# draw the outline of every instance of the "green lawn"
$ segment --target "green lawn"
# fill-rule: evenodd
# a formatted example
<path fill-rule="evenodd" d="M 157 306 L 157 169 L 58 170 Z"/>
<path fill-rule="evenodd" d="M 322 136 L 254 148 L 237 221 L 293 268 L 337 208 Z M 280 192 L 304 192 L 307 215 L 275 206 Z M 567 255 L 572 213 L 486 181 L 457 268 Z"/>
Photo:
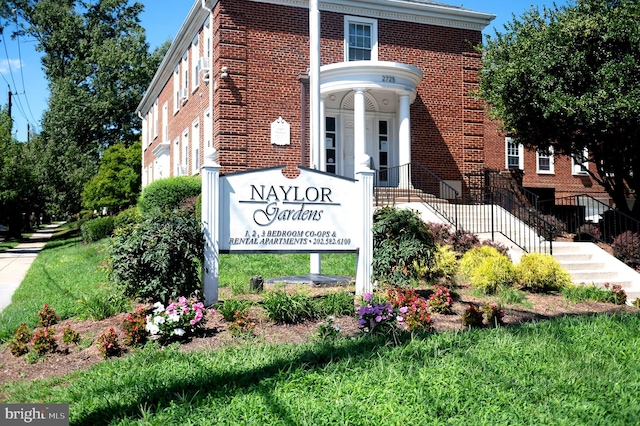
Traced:
<path fill-rule="evenodd" d="M 338 340 L 334 343 L 272 346 L 254 344 L 205 352 L 183 352 L 174 347 L 161 350 L 152 345 L 130 357 L 103 362 L 88 371 L 74 373 L 65 378 L 6 385 L 4 392 L 5 402 L 70 402 L 71 425 L 174 425 L 370 425 L 439 424 L 470 425 L 632 425 L 640 419 L 640 315 L 600 316 L 557 319 L 515 327 L 426 335 L 395 345 L 368 338 Z"/>

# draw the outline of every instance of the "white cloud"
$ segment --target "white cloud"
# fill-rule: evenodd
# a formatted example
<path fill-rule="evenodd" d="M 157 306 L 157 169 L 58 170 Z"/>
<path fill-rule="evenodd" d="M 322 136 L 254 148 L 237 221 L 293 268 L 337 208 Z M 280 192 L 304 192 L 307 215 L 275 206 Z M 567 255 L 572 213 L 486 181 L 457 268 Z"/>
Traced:
<path fill-rule="evenodd" d="M 21 60 L 17 59 L 3 59 L 5 60 L 0 60 L 0 74 L 8 75 L 10 72 L 10 70 L 15 71 L 20 70 L 18 69 L 22 68 L 22 64 Z"/>

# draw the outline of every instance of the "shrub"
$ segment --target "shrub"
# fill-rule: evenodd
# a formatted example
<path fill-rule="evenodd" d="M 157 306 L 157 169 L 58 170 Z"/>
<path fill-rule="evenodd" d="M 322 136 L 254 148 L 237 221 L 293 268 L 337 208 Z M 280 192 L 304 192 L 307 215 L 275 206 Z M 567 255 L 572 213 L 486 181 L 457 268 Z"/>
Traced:
<path fill-rule="evenodd" d="M 580 226 L 576 231 L 576 235 L 575 239 L 578 241 L 602 241 L 602 235 L 599 226 L 591 223 L 587 223 Z"/>
<path fill-rule="evenodd" d="M 250 317 L 247 311 L 238 310 L 234 314 L 230 323 L 227 328 L 230 334 L 234 337 L 242 337 L 252 335 L 255 328 L 256 324 Z"/>
<path fill-rule="evenodd" d="M 483 320 L 483 313 L 475 304 L 470 304 L 464 311 L 461 316 L 461 321 L 463 326 L 471 328 L 474 327 L 481 327 Z"/>
<path fill-rule="evenodd" d="M 497 249 L 500 254 L 502 254 L 507 257 L 510 258 L 509 253 L 509 248 L 505 245 L 499 242 L 490 240 L 484 240 L 480 245 L 489 246 Z"/>
<path fill-rule="evenodd" d="M 502 310 L 500 306 L 494 303 L 487 303 L 483 305 L 482 310 L 486 317 L 488 324 L 497 327 L 504 324 L 503 319 L 505 314 L 503 310 Z"/>
<path fill-rule="evenodd" d="M 107 216 L 103 217 L 100 217 L 86 221 L 81 226 L 81 232 L 83 241 L 87 243 L 97 241 L 103 238 L 106 238 L 111 236 L 114 230 L 114 218 L 111 216 Z"/>
<path fill-rule="evenodd" d="M 182 201 L 190 197 L 198 196 L 201 192 L 201 179 L 197 177 L 180 176 L 157 180 L 151 183 L 145 187 L 138 201 L 138 206 L 142 214 L 146 214 L 156 210 L 162 212 L 171 211 L 177 209 Z"/>
<path fill-rule="evenodd" d="M 72 344 L 76 344 L 78 343 L 80 339 L 80 335 L 77 331 L 73 330 L 72 326 L 68 323 L 63 329 L 62 339 L 61 339 L 63 343 L 68 345 Z"/>
<path fill-rule="evenodd" d="M 114 229 L 122 228 L 140 223 L 143 219 L 143 218 L 138 207 L 131 207 L 124 210 L 117 214 L 114 218 Z"/>
<path fill-rule="evenodd" d="M 192 215 L 177 212 L 149 216 L 141 224 L 123 228 L 116 232 L 108 248 L 108 257 L 110 277 L 117 284 L 122 285 L 126 295 L 148 301 L 158 300 L 166 304 L 182 295 L 198 297 L 201 289 L 200 276 L 200 265 L 203 260 L 204 252 L 203 236 L 200 224 Z"/>
<path fill-rule="evenodd" d="M 520 263 L 516 266 L 516 279 L 519 287 L 534 292 L 539 292 L 556 291 L 568 285 L 572 282 L 571 277 L 567 271 L 562 268 L 555 258 L 550 255 L 538 253 L 529 253 L 522 256 Z"/>
<path fill-rule="evenodd" d="M 429 307 L 433 313 L 452 314 L 453 299 L 450 294 L 450 290 L 444 286 L 434 286 L 434 293 L 431 294 L 429 298 Z"/>
<path fill-rule="evenodd" d="M 409 331 L 414 331 L 418 330 L 423 331 L 430 331 L 432 328 L 432 320 L 429 309 L 429 304 L 425 298 L 417 297 L 406 306 L 407 310 L 403 315 L 403 322 Z"/>
<path fill-rule="evenodd" d="M 47 328 L 57 324 L 60 319 L 58 315 L 55 313 L 55 309 L 52 307 L 50 307 L 46 304 L 44 304 L 42 310 L 37 313 L 39 318 L 38 323 L 38 327 Z"/>
<path fill-rule="evenodd" d="M 124 334 L 123 343 L 128 346 L 142 345 L 147 341 L 148 333 L 146 329 L 146 312 L 142 306 L 138 306 L 135 312 L 127 314 L 124 320 L 122 326 Z"/>
<path fill-rule="evenodd" d="M 28 327 L 25 323 L 21 323 L 19 327 L 15 331 L 13 340 L 9 343 L 11 354 L 17 357 L 28 353 L 29 349 L 28 345 L 32 338 L 31 332 Z"/>
<path fill-rule="evenodd" d="M 435 253 L 433 265 L 428 275 L 429 282 L 430 281 L 442 280 L 446 285 L 452 285 L 455 283 L 455 279 L 458 269 L 458 258 L 451 245 L 438 245 Z"/>
<path fill-rule="evenodd" d="M 471 249 L 480 245 L 479 238 L 474 234 L 461 229 L 459 229 L 450 235 L 448 243 L 452 246 L 453 250 L 462 256 Z"/>
<path fill-rule="evenodd" d="M 118 340 L 118 334 L 114 328 L 110 328 L 105 332 L 101 333 L 98 338 L 96 344 L 101 354 L 105 358 L 112 356 L 116 356 L 121 355 L 122 349 Z"/>
<path fill-rule="evenodd" d="M 499 253 L 494 247 L 486 246 L 479 246 L 465 253 L 460 262 L 460 270 L 463 276 L 469 280 L 472 286 L 486 294 L 494 293 L 498 288 L 511 286 L 515 278 L 515 268 L 509 259 L 505 256 Z"/>
<path fill-rule="evenodd" d="M 414 266 L 415 262 L 422 264 L 430 270 L 436 248 L 428 225 L 422 221 L 418 212 L 408 209 L 399 209 L 392 207 L 383 207 L 374 213 L 373 235 L 374 247 L 372 267 L 374 278 L 384 282 L 391 282 L 398 285 L 406 285 L 417 279 L 418 275 Z"/>
<path fill-rule="evenodd" d="M 428 225 L 431 231 L 431 234 L 435 243 L 441 245 L 448 245 L 451 235 L 452 231 L 451 230 L 451 226 L 447 224 L 435 222 L 429 222 Z"/>
<path fill-rule="evenodd" d="M 627 231 L 613 238 L 611 247 L 612 247 L 614 256 L 629 266 L 637 270 L 640 270 L 640 234 L 636 232 Z"/>
<path fill-rule="evenodd" d="M 57 343 L 55 335 L 55 330 L 50 327 L 42 327 L 34 332 L 33 336 L 31 341 L 33 346 L 33 350 L 39 355 L 43 355 L 54 352 L 57 348 Z"/>
<path fill-rule="evenodd" d="M 284 290 L 279 290 L 266 293 L 263 300 L 263 305 L 267 312 L 269 319 L 277 323 L 292 324 L 296 324 L 311 319 L 317 318 L 318 314 L 315 305 L 310 297 L 299 292 L 289 293 Z"/>
<path fill-rule="evenodd" d="M 225 321 L 229 322 L 234 321 L 236 316 L 236 311 L 245 312 L 249 306 L 249 302 L 244 300 L 234 299 L 228 299 L 223 302 L 216 305 L 216 309 L 223 317 Z"/>

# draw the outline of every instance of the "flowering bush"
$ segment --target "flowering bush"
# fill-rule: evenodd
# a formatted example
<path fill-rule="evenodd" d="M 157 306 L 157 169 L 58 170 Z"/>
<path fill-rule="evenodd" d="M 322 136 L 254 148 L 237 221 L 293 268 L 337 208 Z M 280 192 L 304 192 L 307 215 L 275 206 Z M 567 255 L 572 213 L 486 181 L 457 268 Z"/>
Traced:
<path fill-rule="evenodd" d="M 439 286 L 437 284 L 434 288 L 434 293 L 430 295 L 429 300 L 429 307 L 433 313 L 452 314 L 453 297 L 452 299 L 449 288 L 443 286 Z"/>
<path fill-rule="evenodd" d="M 503 319 L 504 315 L 505 315 L 504 311 L 500 307 L 500 306 L 494 303 L 487 303 L 483 305 L 482 309 L 486 316 L 487 322 L 491 325 L 496 327 L 504 324 Z"/>
<path fill-rule="evenodd" d="M 478 327 L 482 326 L 483 318 L 483 313 L 475 304 L 470 304 L 468 308 L 464 311 L 461 318 L 463 326 L 474 327 Z"/>
<path fill-rule="evenodd" d="M 54 308 L 50 307 L 46 304 L 44 304 L 42 310 L 38 312 L 39 321 L 38 323 L 38 327 L 42 327 L 46 328 L 57 324 L 60 318 L 55 312 Z"/>
<path fill-rule="evenodd" d="M 616 284 L 610 285 L 607 281 L 604 285 L 606 289 L 610 288 L 612 295 L 613 303 L 617 305 L 624 305 L 627 300 L 627 296 L 625 291 L 620 284 Z"/>
<path fill-rule="evenodd" d="M 325 321 L 318 324 L 317 333 L 317 340 L 322 341 L 333 340 L 337 338 L 340 332 L 340 326 L 334 324 L 334 316 L 328 316 Z"/>
<path fill-rule="evenodd" d="M 148 333 L 146 329 L 146 312 L 142 306 L 138 306 L 134 314 L 128 313 L 123 322 L 124 337 L 123 341 L 125 345 L 129 346 L 136 345 L 140 345 L 145 343 L 147 339 Z"/>
<path fill-rule="evenodd" d="M 363 300 L 367 305 L 359 307 L 357 313 L 359 317 L 358 322 L 358 326 L 364 331 L 371 334 L 378 333 L 385 334 L 390 332 L 392 333 L 398 329 L 398 326 L 402 324 L 404 320 L 402 315 L 408 311 L 408 307 L 394 308 L 390 302 L 384 304 L 373 302 L 371 293 L 363 294 Z"/>
<path fill-rule="evenodd" d="M 392 287 L 387 290 L 387 296 L 392 306 L 397 309 L 402 313 L 403 323 L 409 331 L 421 329 L 422 330 L 430 330 L 432 325 L 432 320 L 430 316 L 429 306 L 427 300 L 419 296 L 413 288 L 403 287 Z"/>
<path fill-rule="evenodd" d="M 52 328 L 43 327 L 43 328 L 36 330 L 33 335 L 32 342 L 34 351 L 39 355 L 43 355 L 54 352 L 57 348 L 57 343 L 55 335 L 55 330 Z"/>
<path fill-rule="evenodd" d="M 182 338 L 194 335 L 203 325 L 202 321 L 207 312 L 202 302 L 198 302 L 195 298 L 186 299 L 185 297 L 180 297 L 177 302 L 169 304 L 166 308 L 162 303 L 158 302 L 154 304 L 154 312 L 146 317 L 146 329 L 151 335 L 160 337 L 165 340 L 169 340 L 175 337 Z M 208 313 L 213 314 L 213 310 L 209 310 Z"/>
<path fill-rule="evenodd" d="M 228 326 L 228 330 L 231 335 L 235 337 L 248 336 L 252 334 L 256 324 L 249 316 L 248 312 L 245 310 L 237 310 L 234 314 L 232 320 Z"/>
<path fill-rule="evenodd" d="M 97 341 L 97 345 L 100 352 L 105 358 L 109 356 L 118 356 L 121 352 L 122 349 L 118 340 L 118 333 L 113 329 L 115 328 L 110 328 L 109 330 L 100 334 Z"/>
<path fill-rule="evenodd" d="M 61 339 L 64 344 L 76 344 L 78 343 L 80 339 L 80 335 L 77 331 L 73 330 L 72 326 L 68 323 L 63 329 L 62 339 Z"/>

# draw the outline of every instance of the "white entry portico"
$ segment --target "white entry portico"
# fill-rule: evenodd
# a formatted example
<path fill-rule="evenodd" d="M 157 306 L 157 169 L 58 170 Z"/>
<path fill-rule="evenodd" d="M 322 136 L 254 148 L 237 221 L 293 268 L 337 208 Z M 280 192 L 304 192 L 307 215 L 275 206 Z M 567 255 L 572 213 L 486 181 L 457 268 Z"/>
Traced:
<path fill-rule="evenodd" d="M 312 164 L 319 164 L 319 169 L 349 177 L 354 177 L 354 165 L 360 162 L 359 158 L 367 154 L 371 159 L 373 168 L 381 170 L 411 162 L 410 105 L 416 98 L 416 87 L 423 78 L 422 70 L 412 65 L 394 62 L 372 61 L 355 61 L 330 64 L 320 68 L 320 110 L 322 115 L 320 121 L 322 137 L 319 144 L 311 149 Z M 393 182 L 402 186 L 408 186 L 411 182 Z"/>

